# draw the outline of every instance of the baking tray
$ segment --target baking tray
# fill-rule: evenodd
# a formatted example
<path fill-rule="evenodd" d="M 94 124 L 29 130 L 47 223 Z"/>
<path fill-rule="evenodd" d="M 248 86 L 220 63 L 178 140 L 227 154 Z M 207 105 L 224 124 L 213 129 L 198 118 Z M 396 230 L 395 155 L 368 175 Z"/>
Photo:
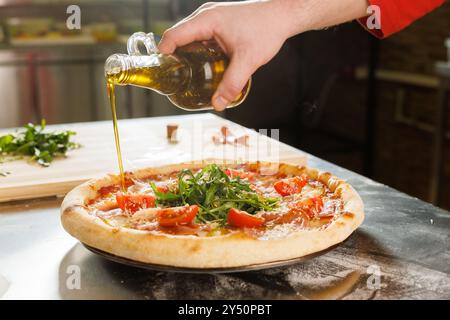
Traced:
<path fill-rule="evenodd" d="M 315 253 L 297 258 L 285 260 L 281 260 L 272 262 L 236 267 L 216 268 L 194 268 L 170 266 L 157 264 L 146 263 L 133 260 L 118 256 L 112 254 L 92 247 L 82 243 L 88 250 L 98 255 L 111 261 L 130 266 L 149 270 L 153 271 L 157 271 L 179 273 L 211 274 L 233 273 L 242 272 L 255 271 L 279 267 L 283 267 L 301 263 L 324 254 L 336 248 L 339 244 L 337 244 L 326 249 Z"/>

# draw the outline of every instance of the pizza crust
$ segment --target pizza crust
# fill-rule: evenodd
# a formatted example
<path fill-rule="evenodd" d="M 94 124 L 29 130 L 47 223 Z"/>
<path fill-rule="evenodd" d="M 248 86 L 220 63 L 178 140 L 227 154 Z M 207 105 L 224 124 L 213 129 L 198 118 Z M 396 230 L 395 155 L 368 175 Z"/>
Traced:
<path fill-rule="evenodd" d="M 320 181 L 328 186 L 331 191 L 339 193 L 343 200 L 344 206 L 344 213 L 324 228 L 296 231 L 285 237 L 265 240 L 257 239 L 241 231 L 221 236 L 203 237 L 184 235 L 157 234 L 146 231 L 127 228 L 110 226 L 97 216 L 88 213 L 85 205 L 86 199 L 95 199 L 98 188 L 112 184 L 119 183 L 119 176 L 110 175 L 98 180 L 91 180 L 77 187 L 67 194 L 61 206 L 61 219 L 64 229 L 80 241 L 90 246 L 118 256 L 146 263 L 189 268 L 215 268 L 238 267 L 291 259 L 300 257 L 324 250 L 345 240 L 362 222 L 364 218 L 364 209 L 362 200 L 355 190 L 348 184 L 329 173 L 323 172 L 310 168 L 281 163 L 276 165 L 280 171 L 297 174 L 306 173 L 312 178 Z M 176 171 L 186 168 L 194 169 L 218 161 L 206 160 L 202 162 L 178 164 L 140 170 L 133 173 L 136 178 Z M 252 165 L 260 166 L 273 166 L 275 164 L 259 162 Z"/>

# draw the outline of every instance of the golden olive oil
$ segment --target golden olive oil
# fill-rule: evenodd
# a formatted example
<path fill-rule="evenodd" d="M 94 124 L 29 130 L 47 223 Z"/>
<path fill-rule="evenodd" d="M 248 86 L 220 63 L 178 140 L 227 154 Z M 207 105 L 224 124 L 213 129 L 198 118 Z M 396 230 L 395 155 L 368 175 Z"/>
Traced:
<path fill-rule="evenodd" d="M 110 98 L 110 104 L 112 115 L 114 133 L 116 149 L 117 154 L 120 173 L 120 179 L 122 191 L 125 192 L 126 188 L 125 183 L 125 177 L 121 151 L 120 138 L 119 136 L 118 125 L 116 107 L 115 84 L 108 82 L 107 85 L 109 100 Z"/>

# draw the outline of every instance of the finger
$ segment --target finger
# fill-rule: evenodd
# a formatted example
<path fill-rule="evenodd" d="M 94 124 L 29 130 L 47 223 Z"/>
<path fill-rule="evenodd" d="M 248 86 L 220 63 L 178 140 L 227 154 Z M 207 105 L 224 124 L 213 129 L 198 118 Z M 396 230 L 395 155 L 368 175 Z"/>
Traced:
<path fill-rule="evenodd" d="M 200 6 L 188 16 L 186 17 L 182 20 L 181 21 L 190 19 L 197 15 L 199 13 L 203 10 L 207 9 L 213 6 L 217 5 L 217 3 L 211 2 L 207 2 Z"/>
<path fill-rule="evenodd" d="M 256 70 L 249 59 L 245 59 L 242 55 L 234 54 L 224 75 L 222 80 L 213 96 L 212 101 L 214 108 L 218 111 L 222 111 L 237 98 L 247 83 L 251 76 Z"/>
<path fill-rule="evenodd" d="M 196 16 L 190 19 L 185 20 L 167 30 L 164 33 L 158 47 L 161 53 L 166 54 L 170 54 L 174 52 L 177 47 L 183 46 L 195 41 L 209 40 L 213 38 L 213 28 L 212 24 L 208 18 L 203 16 Z"/>

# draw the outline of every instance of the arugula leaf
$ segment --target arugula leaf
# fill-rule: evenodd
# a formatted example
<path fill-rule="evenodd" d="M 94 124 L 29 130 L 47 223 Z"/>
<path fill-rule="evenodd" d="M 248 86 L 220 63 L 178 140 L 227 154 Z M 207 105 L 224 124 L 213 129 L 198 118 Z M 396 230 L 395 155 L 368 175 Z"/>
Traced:
<path fill-rule="evenodd" d="M 200 209 L 196 219 L 201 222 L 216 221 L 221 224 L 225 224 L 229 209 L 234 208 L 246 211 L 252 215 L 259 211 L 270 211 L 278 205 L 278 198 L 266 198 L 259 195 L 251 188 L 249 182 L 238 177 L 230 178 L 217 164 L 212 164 L 207 166 L 195 174 L 190 170 L 186 169 L 181 171 L 178 176 L 178 190 L 175 192 L 160 193 L 155 184 L 150 183 L 159 204 L 170 206 L 190 205 L 197 204 Z"/>
<path fill-rule="evenodd" d="M 153 190 L 159 201 L 179 201 L 181 196 L 170 192 L 162 192 L 158 191 L 157 186 L 152 182 L 151 181 L 150 185 Z"/>
<path fill-rule="evenodd" d="M 50 133 L 44 132 L 46 125 L 45 119 L 42 119 L 40 125 L 35 125 L 31 123 L 25 125 L 23 129 L 13 134 L 8 134 L 0 137 L 0 157 L 5 155 L 22 156 L 31 156 L 31 159 L 35 161 L 42 166 L 46 167 L 50 165 L 54 158 L 58 156 L 65 156 L 67 151 L 80 147 L 80 145 L 70 141 L 71 137 L 77 133 L 70 131 L 54 132 Z"/>

